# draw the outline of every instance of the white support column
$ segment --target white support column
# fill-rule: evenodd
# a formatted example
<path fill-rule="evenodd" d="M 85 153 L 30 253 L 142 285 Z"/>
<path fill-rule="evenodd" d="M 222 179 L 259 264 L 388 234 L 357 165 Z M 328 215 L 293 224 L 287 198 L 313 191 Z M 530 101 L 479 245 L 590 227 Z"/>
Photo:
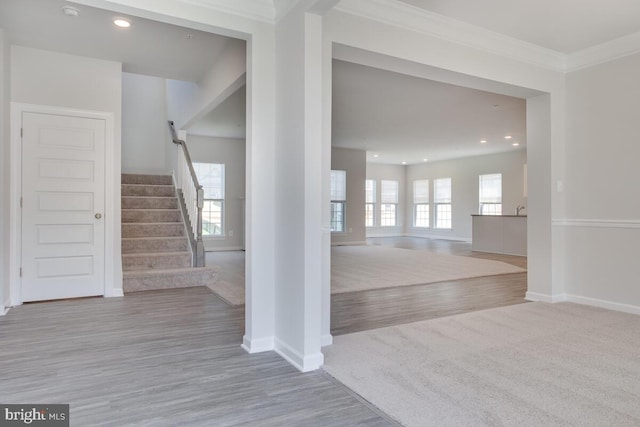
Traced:
<path fill-rule="evenodd" d="M 245 267 L 245 334 L 243 338 L 243 348 L 250 353 L 273 350 L 275 335 L 275 223 L 275 150 L 275 110 L 274 106 L 275 92 L 275 42 L 272 28 L 266 27 L 260 34 L 254 34 L 247 44 L 247 77 L 246 202 L 245 240 L 246 244 Z"/>
<path fill-rule="evenodd" d="M 276 232 L 276 351 L 301 371 L 309 371 L 319 368 L 323 362 L 321 350 L 323 296 L 322 292 L 323 212 L 322 194 L 323 190 L 323 93 L 322 16 L 307 13 L 308 3 L 299 5 L 276 24 L 277 62 L 277 107 L 276 196 L 277 215 Z"/>

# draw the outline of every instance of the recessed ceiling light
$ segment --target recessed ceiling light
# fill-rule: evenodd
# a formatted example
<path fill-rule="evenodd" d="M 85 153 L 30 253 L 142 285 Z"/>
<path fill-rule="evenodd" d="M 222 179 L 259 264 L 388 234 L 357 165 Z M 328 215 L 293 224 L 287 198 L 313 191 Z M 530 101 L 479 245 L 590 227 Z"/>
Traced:
<path fill-rule="evenodd" d="M 117 27 L 124 28 L 128 28 L 132 25 L 131 24 L 130 20 L 120 17 L 116 17 L 118 18 L 114 18 L 113 22 Z"/>
<path fill-rule="evenodd" d="M 428 158 L 424 158 L 423 161 L 423 162 L 427 162 L 428 160 Z"/>
<path fill-rule="evenodd" d="M 506 135 L 508 136 L 503 137 L 508 140 L 512 138 L 512 136 L 510 135 Z"/>
<path fill-rule="evenodd" d="M 517 142 L 515 142 L 511 145 L 515 147 L 520 145 L 519 144 L 518 142 Z"/>
<path fill-rule="evenodd" d="M 403 161 L 402 164 L 405 165 L 408 163 L 405 161 Z"/>
<path fill-rule="evenodd" d="M 375 158 L 378 158 L 379 156 L 379 154 L 373 154 L 374 159 Z"/>
<path fill-rule="evenodd" d="M 487 143 L 487 140 L 483 140 L 485 139 L 479 141 L 481 142 L 479 143 L 483 144 Z"/>
<path fill-rule="evenodd" d="M 79 11 L 77 8 L 70 6 L 67 5 L 62 7 L 62 10 L 64 14 L 71 17 L 75 17 L 79 16 Z"/>

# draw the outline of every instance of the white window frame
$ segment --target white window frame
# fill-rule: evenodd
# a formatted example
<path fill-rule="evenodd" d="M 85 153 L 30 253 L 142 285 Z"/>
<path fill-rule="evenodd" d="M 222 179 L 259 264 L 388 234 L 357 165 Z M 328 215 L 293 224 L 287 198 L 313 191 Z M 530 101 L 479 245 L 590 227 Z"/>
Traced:
<path fill-rule="evenodd" d="M 365 179 L 365 227 L 375 227 L 376 223 L 376 180 L 372 179 Z"/>
<path fill-rule="evenodd" d="M 452 229 L 453 222 L 452 219 L 452 180 L 449 176 L 448 178 L 439 178 L 434 180 L 434 228 L 439 229 Z"/>
<path fill-rule="evenodd" d="M 346 185 L 346 171 L 342 170 L 331 170 L 330 194 L 331 202 L 330 222 L 331 232 L 334 233 L 346 233 Z"/>
<path fill-rule="evenodd" d="M 199 183 L 203 186 L 204 194 L 203 221 L 203 237 L 225 237 L 225 199 L 226 169 L 224 163 L 204 162 L 194 162 L 193 164 Z M 206 207 L 209 203 L 214 204 L 219 204 L 220 208 L 220 218 L 218 230 L 215 229 L 217 223 L 207 220 L 208 215 Z M 209 178 L 207 174 L 212 173 L 217 167 L 220 171 L 219 184 L 212 185 L 215 179 Z M 205 223 L 213 223 L 214 232 L 210 232 Z M 211 169 L 208 171 L 204 170 L 207 168 Z"/>
<path fill-rule="evenodd" d="M 380 202 L 381 206 L 380 215 L 380 227 L 393 227 L 397 226 L 397 211 L 399 187 L 399 182 L 396 180 L 381 180 L 381 198 Z"/>
<path fill-rule="evenodd" d="M 487 174 L 479 175 L 479 214 L 484 215 L 502 215 L 502 173 L 493 173 L 491 174 Z"/>
<path fill-rule="evenodd" d="M 414 206 L 413 211 L 413 226 L 416 228 L 430 228 L 430 208 L 429 204 L 430 200 L 429 183 L 429 179 L 413 180 L 413 202 Z M 426 212 L 426 218 L 423 216 Z"/>

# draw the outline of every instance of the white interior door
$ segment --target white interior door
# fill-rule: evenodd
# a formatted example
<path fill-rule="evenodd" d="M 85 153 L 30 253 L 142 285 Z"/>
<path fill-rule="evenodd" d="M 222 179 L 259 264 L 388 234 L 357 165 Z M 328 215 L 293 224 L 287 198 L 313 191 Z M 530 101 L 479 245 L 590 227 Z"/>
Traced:
<path fill-rule="evenodd" d="M 92 118 L 25 112 L 22 116 L 22 296 L 23 302 L 100 295 L 104 295 L 104 252 L 105 230 L 103 215 L 104 211 L 105 171 L 105 120 Z"/>

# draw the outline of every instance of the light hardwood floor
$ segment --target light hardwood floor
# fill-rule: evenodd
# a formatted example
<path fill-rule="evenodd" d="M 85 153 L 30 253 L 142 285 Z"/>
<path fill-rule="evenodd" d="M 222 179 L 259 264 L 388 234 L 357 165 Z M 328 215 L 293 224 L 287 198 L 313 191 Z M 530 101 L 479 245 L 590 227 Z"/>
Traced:
<path fill-rule="evenodd" d="M 527 285 L 527 273 L 517 273 L 436 283 L 336 294 L 331 295 L 331 333 L 337 335 L 389 326 L 508 305 L 523 303 Z M 434 252 L 440 254 L 464 256 L 505 262 L 523 268 L 527 268 L 527 257 L 476 252 L 472 251 L 470 243 L 437 239 L 401 237 L 388 237 L 386 238 L 368 238 L 367 244 Z M 240 252 L 212 252 L 207 254 L 207 262 L 221 266 L 221 278 L 238 286 L 244 286 L 244 254 Z"/>
<path fill-rule="evenodd" d="M 419 285 L 393 287 L 384 289 L 337 294 L 331 295 L 331 331 L 334 336 L 348 333 L 447 316 L 468 312 L 526 302 L 524 298 L 527 286 L 527 272 L 514 274 L 501 275 Z M 505 262 L 524 268 L 528 265 L 525 257 L 473 252 L 469 243 L 445 240 L 403 237 L 367 238 L 367 244 L 428 251 L 443 254 L 474 257 Z"/>
<path fill-rule="evenodd" d="M 126 426 L 133 425 L 156 426 L 378 426 L 395 425 L 323 371 L 301 374 L 273 352 L 249 355 L 240 348 L 244 326 L 244 307 L 230 307 L 215 296 L 207 287 L 130 293 L 124 298 L 105 299 L 96 298 L 29 304 L 14 308 L 0 320 L 0 403 L 70 403 L 72 426 Z"/>

